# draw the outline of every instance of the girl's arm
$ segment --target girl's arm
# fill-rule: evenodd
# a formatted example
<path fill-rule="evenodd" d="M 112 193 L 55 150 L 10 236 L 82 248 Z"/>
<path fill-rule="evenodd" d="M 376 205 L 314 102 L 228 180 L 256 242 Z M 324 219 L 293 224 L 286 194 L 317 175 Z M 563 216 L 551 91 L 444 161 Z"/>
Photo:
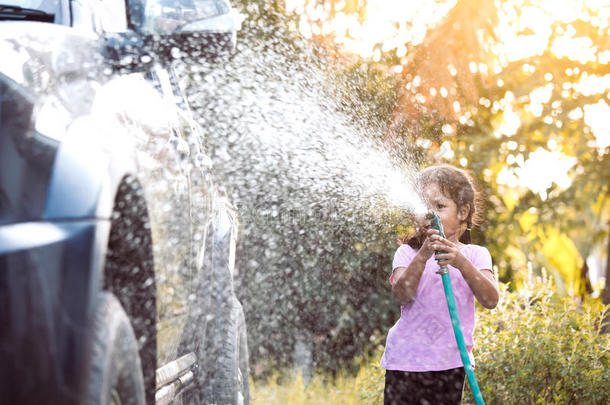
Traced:
<path fill-rule="evenodd" d="M 492 271 L 487 269 L 481 270 L 476 269 L 472 263 L 467 258 L 463 257 L 464 259 L 461 266 L 456 266 L 461 272 L 476 298 L 483 307 L 490 309 L 495 308 L 499 300 L 499 292 Z"/>
<path fill-rule="evenodd" d="M 427 260 L 430 258 L 434 251 L 431 246 L 433 240 L 438 239 L 438 232 L 433 229 L 427 230 L 428 236 L 417 253 L 407 267 L 397 267 L 394 271 L 394 276 L 392 280 L 392 294 L 395 300 L 401 305 L 407 305 L 414 297 L 422 275 L 424 271 Z"/>
<path fill-rule="evenodd" d="M 424 270 L 427 259 L 423 259 L 418 252 L 411 262 L 407 267 L 397 267 L 394 271 L 394 276 L 392 284 L 392 294 L 395 300 L 401 305 L 407 305 L 413 298 Z"/>
<path fill-rule="evenodd" d="M 448 253 L 438 254 L 436 257 L 441 265 L 451 265 L 459 270 L 478 301 L 484 308 L 492 309 L 496 306 L 499 300 L 499 293 L 496 281 L 490 269 L 479 270 L 462 254 L 457 246 L 446 239 L 438 239 L 434 245 L 436 250 L 443 250 Z"/>

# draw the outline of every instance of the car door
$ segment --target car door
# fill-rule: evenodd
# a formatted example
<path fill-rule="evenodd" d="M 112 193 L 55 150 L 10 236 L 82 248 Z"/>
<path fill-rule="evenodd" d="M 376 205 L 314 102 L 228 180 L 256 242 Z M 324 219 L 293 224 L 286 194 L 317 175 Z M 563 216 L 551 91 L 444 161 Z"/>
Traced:
<path fill-rule="evenodd" d="M 211 161 L 203 149 L 201 128 L 195 123 L 179 85 L 177 77 L 173 70 L 157 69 L 148 77 L 167 101 L 171 99 L 177 120 L 171 129 L 170 147 L 174 157 L 174 167 L 164 169 L 165 173 L 180 189 L 177 195 L 175 190 L 170 201 L 165 201 L 158 218 L 156 222 L 175 221 L 164 227 L 183 240 L 179 247 L 175 247 L 175 241 L 164 241 L 155 247 L 155 260 L 159 259 L 157 267 L 157 282 L 158 293 L 157 303 L 158 353 L 157 388 L 161 389 L 158 402 L 163 403 L 162 398 L 169 397 L 173 381 L 178 377 L 182 378 L 177 385 L 179 389 L 194 378 L 191 368 L 196 367 L 196 350 L 204 338 L 209 305 L 209 285 L 205 277 L 205 265 L 211 250 L 206 247 L 213 238 L 213 190 L 211 174 Z M 165 190 L 165 200 L 168 196 L 166 186 L 159 183 L 153 186 L 161 193 Z M 180 211 L 167 218 L 162 216 L 169 211 Z"/>

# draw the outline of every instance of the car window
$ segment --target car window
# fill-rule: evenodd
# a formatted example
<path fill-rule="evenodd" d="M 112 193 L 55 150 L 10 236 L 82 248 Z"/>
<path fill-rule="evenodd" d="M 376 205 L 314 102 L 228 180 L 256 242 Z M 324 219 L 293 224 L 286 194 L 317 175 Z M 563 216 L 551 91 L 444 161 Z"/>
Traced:
<path fill-rule="evenodd" d="M 59 0 L 1 0 L 0 2 L 2 5 L 15 6 L 39 10 L 49 13 L 54 14 L 56 13 L 59 7 Z"/>
<path fill-rule="evenodd" d="M 0 17 L 0 20 L 29 20 L 50 22 L 55 24 L 68 25 L 70 24 L 70 19 L 69 0 L 0 0 L 0 4 L 4 7 L 3 13 Z M 27 13 L 25 14 L 20 14 L 19 10 L 7 11 L 6 6 L 11 7 L 17 7 L 26 10 L 33 10 L 40 11 L 49 15 L 51 19 L 49 20 L 40 20 L 40 15 Z"/>
<path fill-rule="evenodd" d="M 189 22 L 207 19 L 228 13 L 230 9 L 228 2 L 224 0 L 146 0 L 144 19 L 144 27 L 146 32 L 161 34 L 170 32 Z"/>

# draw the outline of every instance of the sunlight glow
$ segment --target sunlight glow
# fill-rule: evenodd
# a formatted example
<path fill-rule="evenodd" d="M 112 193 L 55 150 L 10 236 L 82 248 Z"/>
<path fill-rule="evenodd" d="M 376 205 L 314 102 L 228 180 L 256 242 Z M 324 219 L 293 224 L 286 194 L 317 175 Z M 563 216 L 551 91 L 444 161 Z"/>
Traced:
<path fill-rule="evenodd" d="M 500 121 L 495 123 L 495 128 L 493 133 L 495 137 L 499 138 L 504 135 L 508 136 L 512 136 L 516 134 L 521 125 L 521 120 L 518 114 L 513 111 L 514 93 L 507 91 L 504 98 L 498 103 L 494 101 L 494 107 L 492 107 L 492 112 L 498 112 L 501 108 L 502 112 L 499 117 Z"/>
<path fill-rule="evenodd" d="M 399 0 L 368 0 L 358 9 L 354 2 L 336 1 L 333 11 L 330 0 L 321 4 L 311 0 L 285 0 L 286 11 L 300 13 L 299 30 L 304 37 L 310 38 L 314 35 L 328 36 L 346 51 L 368 58 L 381 59 L 381 53 L 394 52 L 398 58 L 403 58 L 408 54 L 409 48 L 422 42 L 428 29 L 441 21 L 458 0 L 422 2 Z M 576 30 L 570 25 L 550 44 L 554 21 L 570 24 L 578 20 L 587 21 L 601 31 L 608 29 L 610 18 L 610 0 L 534 0 L 526 2 L 522 0 L 510 0 L 497 3 L 501 18 L 495 29 L 499 42 L 493 49 L 498 59 L 489 66 L 496 73 L 508 63 L 541 54 L 547 49 L 560 58 L 566 58 L 584 63 L 591 62 L 607 63 L 610 56 L 609 52 L 597 54 L 597 48 L 587 37 L 575 37 Z M 474 72 L 486 73 L 488 67 L 472 63 L 469 67 Z M 593 16 L 586 10 L 597 10 Z"/>
<path fill-rule="evenodd" d="M 584 106 L 584 116 L 585 122 L 591 129 L 596 139 L 596 147 L 600 149 L 606 148 L 610 146 L 610 122 L 608 118 L 610 115 L 610 108 L 604 99 L 598 102 L 598 103 Z"/>
<path fill-rule="evenodd" d="M 580 37 L 576 38 L 569 36 L 563 36 L 556 39 L 551 46 L 551 52 L 561 58 L 565 57 L 566 58 L 577 61 L 584 64 L 590 62 L 594 62 L 597 60 L 596 53 L 597 47 L 594 47 L 591 39 L 587 37 Z"/>
<path fill-rule="evenodd" d="M 568 174 L 569 170 L 576 164 L 576 158 L 568 156 L 558 151 L 550 151 L 543 148 L 539 148 L 529 155 L 526 161 L 521 153 L 515 157 L 508 159 L 512 164 L 516 164 L 516 167 L 504 167 L 498 174 L 496 180 L 498 184 L 506 185 L 512 188 L 521 187 L 529 188 L 533 192 L 539 194 L 542 199 L 546 201 L 547 195 L 547 189 L 551 187 L 553 183 L 557 184 L 560 189 L 567 189 L 571 184 L 571 180 Z M 549 170 L 552 166 L 553 170 Z"/>
<path fill-rule="evenodd" d="M 529 122 L 533 118 L 560 129 L 566 124 L 556 114 L 563 104 L 556 100 L 550 112 L 544 113 L 555 91 L 566 100 L 574 100 L 574 97 L 607 94 L 610 89 L 610 74 L 601 75 L 591 74 L 576 67 L 566 69 L 565 74 L 574 78 L 559 84 L 555 79 L 562 76 L 548 71 L 536 71 L 542 67 L 526 60 L 550 51 L 556 58 L 587 64 L 594 63 L 605 65 L 610 64 L 610 50 L 599 49 L 592 39 L 577 32 L 578 23 L 585 22 L 597 29 L 599 35 L 610 34 L 610 0 L 496 0 L 499 16 L 495 31 L 497 41 L 491 45 L 494 61 L 468 61 L 468 69 L 473 74 L 499 74 L 510 63 L 523 60 L 520 73 L 526 76 L 542 74 L 546 83 L 517 100 L 509 89 L 501 100 L 493 101 L 483 97 L 478 102 L 497 116 L 493 124 L 493 135 L 497 138 L 513 136 L 521 129 L 523 119 Z M 317 2 L 310 0 L 286 0 L 286 7 L 301 15 L 298 29 L 308 38 L 320 33 L 348 53 L 354 53 L 379 63 L 387 53 L 401 60 L 391 70 L 397 74 L 402 73 L 412 47 L 422 42 L 428 30 L 438 24 L 455 5 L 457 0 L 426 2 L 395 0 L 342 1 L 334 3 L 334 11 L 331 1 Z M 568 173 L 576 159 L 562 154 L 558 148 L 537 149 L 526 161 L 516 142 L 509 142 L 508 168 L 503 169 L 498 176 L 498 183 L 519 188 L 529 188 L 546 200 L 546 191 L 554 182 L 562 189 L 570 186 Z M 570 120 L 584 120 L 596 139 L 589 143 L 601 151 L 610 145 L 610 107 L 605 99 L 595 104 L 573 106 L 566 116 Z M 436 97 L 446 98 L 455 94 L 454 89 L 428 84 L 421 92 L 422 78 L 416 75 L 405 87 L 414 93 L 418 103 L 425 103 Z M 466 110 L 466 106 L 453 99 L 448 106 L 457 114 Z M 443 144 L 437 158 L 449 158 L 454 153 Z M 450 76 L 458 77 L 457 67 L 448 62 L 447 67 Z M 456 129 L 447 125 L 442 128 L 443 134 L 452 135 Z M 468 117 L 462 115 L 459 122 L 464 126 Z M 520 107 L 525 102 L 524 108 L 531 116 L 524 115 Z M 497 79 L 497 87 L 505 86 L 502 79 Z"/>
<path fill-rule="evenodd" d="M 430 2 L 421 2 L 398 0 L 370 0 L 365 3 L 360 10 L 346 10 L 346 2 L 336 2 L 334 15 L 331 19 L 330 3 L 325 3 L 326 7 L 307 0 L 285 0 L 286 11 L 293 11 L 301 15 L 298 29 L 304 37 L 309 38 L 318 31 L 323 34 L 332 36 L 334 42 L 340 45 L 347 51 L 369 58 L 374 56 L 374 51 L 379 43 L 383 52 L 394 51 L 397 57 L 404 57 L 408 52 L 408 46 L 418 44 L 422 42 L 429 27 L 440 21 L 455 4 L 457 0 L 450 0 Z M 328 25 L 323 24 L 328 20 Z"/>
<path fill-rule="evenodd" d="M 561 58 L 563 57 L 584 63 L 596 60 L 596 48 L 588 37 L 574 37 L 576 30 L 569 24 L 567 32 L 558 32 L 561 36 L 550 44 L 553 22 L 558 21 L 570 23 L 580 20 L 589 22 L 601 31 L 606 29 L 610 20 L 610 2 L 606 0 L 543 0 L 528 2 L 529 6 L 523 6 L 523 1 L 518 0 L 502 2 L 500 8 L 503 15 L 496 30 L 501 43 L 496 51 L 502 64 L 527 58 L 540 54 L 550 47 L 551 52 Z M 587 9 L 597 11 L 593 18 L 588 14 Z"/>
<path fill-rule="evenodd" d="M 585 96 L 590 96 L 596 94 L 600 94 L 604 93 L 610 89 L 610 73 L 603 76 L 593 75 L 588 75 L 584 72 L 580 81 L 574 84 L 574 90 L 581 94 Z"/>
<path fill-rule="evenodd" d="M 554 86 L 551 82 L 545 86 L 537 88 L 531 92 L 529 96 L 530 102 L 528 109 L 535 117 L 541 117 L 544 105 L 544 104 L 548 103 L 551 97 Z"/>
<path fill-rule="evenodd" d="M 497 28 L 498 35 L 502 42 L 497 51 L 500 60 L 502 64 L 527 58 L 536 55 L 540 55 L 547 48 L 549 38 L 552 32 L 551 25 L 554 19 L 538 7 L 523 7 L 521 10 L 521 19 L 509 2 L 505 2 L 502 7 L 503 15 Z M 532 34 L 523 34 L 523 32 L 527 32 Z"/>

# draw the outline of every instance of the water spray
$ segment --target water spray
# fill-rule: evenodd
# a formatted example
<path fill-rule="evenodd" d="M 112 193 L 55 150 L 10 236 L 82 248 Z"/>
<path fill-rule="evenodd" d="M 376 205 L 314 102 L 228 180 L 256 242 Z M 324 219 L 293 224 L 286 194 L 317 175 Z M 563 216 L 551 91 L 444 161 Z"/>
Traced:
<path fill-rule="evenodd" d="M 470 361 L 464 339 L 456 307 L 455 300 L 451 284 L 450 275 L 446 265 L 442 265 L 436 273 L 441 275 L 446 299 L 450 315 L 454 333 L 464 367 L 475 401 L 477 405 L 484 405 L 484 403 L 481 392 L 476 380 L 473 368 Z M 441 237 L 445 238 L 441 221 L 437 214 L 433 211 L 429 211 L 426 217 L 431 223 L 432 228 L 438 230 Z M 438 251 L 435 253 L 447 253 L 444 251 Z"/>

